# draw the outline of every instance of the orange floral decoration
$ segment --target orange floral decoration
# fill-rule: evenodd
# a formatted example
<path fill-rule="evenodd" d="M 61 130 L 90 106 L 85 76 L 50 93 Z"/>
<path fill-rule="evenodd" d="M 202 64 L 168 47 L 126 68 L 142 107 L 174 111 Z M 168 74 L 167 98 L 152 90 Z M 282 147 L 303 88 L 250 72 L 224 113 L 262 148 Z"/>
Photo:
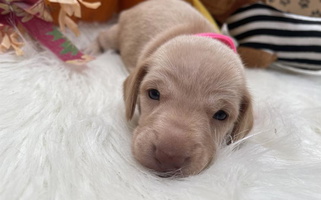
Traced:
<path fill-rule="evenodd" d="M 82 15 L 81 10 L 81 5 L 87 8 L 93 9 L 97 9 L 100 5 L 101 7 L 101 2 L 87 2 L 83 0 L 46 0 L 49 4 L 52 3 L 56 3 L 60 4 L 60 8 L 58 18 L 58 22 L 61 30 L 64 31 L 66 27 L 70 29 L 74 34 L 78 36 L 80 33 L 78 29 L 77 23 L 72 19 L 73 16 L 77 18 L 81 18 Z"/>
<path fill-rule="evenodd" d="M 97 0 L 97 2 L 93 2 L 93 0 L 0 0 L 0 54 L 5 52 L 10 49 L 14 49 L 17 55 L 23 55 L 22 49 L 23 44 L 22 40 L 19 35 L 16 31 L 18 29 L 13 25 L 16 24 L 15 16 L 21 20 L 21 23 L 29 22 L 35 18 L 38 18 L 49 23 L 56 21 L 53 18 L 51 11 L 50 3 L 54 3 L 59 5 L 59 18 L 58 22 L 61 29 L 63 32 L 68 27 L 77 37 L 80 33 L 78 27 L 74 19 L 82 17 L 82 12 L 81 8 L 92 9 L 96 9 L 102 4 Z"/>
<path fill-rule="evenodd" d="M 0 54 L 5 52 L 11 48 L 13 48 L 15 51 L 16 55 L 21 56 L 19 55 L 23 55 L 23 51 L 21 49 L 22 45 L 23 47 L 23 42 L 21 42 L 21 39 L 17 33 L 13 28 L 6 25 L 0 24 Z"/>

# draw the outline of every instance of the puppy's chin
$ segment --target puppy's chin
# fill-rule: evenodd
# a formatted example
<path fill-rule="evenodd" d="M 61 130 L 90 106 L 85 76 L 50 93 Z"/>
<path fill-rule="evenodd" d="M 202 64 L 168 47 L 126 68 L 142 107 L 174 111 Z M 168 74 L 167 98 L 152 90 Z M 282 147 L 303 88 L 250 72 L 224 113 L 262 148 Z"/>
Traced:
<path fill-rule="evenodd" d="M 186 162 L 181 167 L 172 169 L 164 167 L 156 157 L 155 154 L 156 149 L 155 145 L 159 139 L 159 135 L 155 134 L 157 133 L 151 129 L 147 128 L 142 128 L 138 126 L 134 131 L 132 143 L 132 151 L 135 159 L 142 165 L 147 168 L 152 170 L 157 175 L 164 178 L 171 177 L 186 177 L 191 175 L 195 175 L 199 173 L 206 168 L 213 159 L 215 150 L 211 148 L 204 145 L 197 145 L 198 147 L 194 149 Z"/>

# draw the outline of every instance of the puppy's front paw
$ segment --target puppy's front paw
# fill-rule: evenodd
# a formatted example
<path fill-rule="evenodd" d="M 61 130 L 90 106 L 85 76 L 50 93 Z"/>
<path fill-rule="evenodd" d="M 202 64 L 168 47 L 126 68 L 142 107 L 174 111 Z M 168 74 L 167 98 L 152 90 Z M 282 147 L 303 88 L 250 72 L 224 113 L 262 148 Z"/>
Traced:
<path fill-rule="evenodd" d="M 102 53 L 102 50 L 99 44 L 97 44 L 99 43 L 95 41 L 86 48 L 84 49 L 84 53 L 92 56 L 96 56 Z"/>

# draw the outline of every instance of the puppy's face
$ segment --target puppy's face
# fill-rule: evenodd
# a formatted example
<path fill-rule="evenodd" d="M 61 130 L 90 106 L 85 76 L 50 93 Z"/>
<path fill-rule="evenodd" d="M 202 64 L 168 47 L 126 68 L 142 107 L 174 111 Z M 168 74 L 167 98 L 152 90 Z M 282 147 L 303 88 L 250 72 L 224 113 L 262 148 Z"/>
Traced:
<path fill-rule="evenodd" d="M 198 173 L 206 167 L 215 156 L 217 149 L 230 138 L 237 140 L 245 136 L 252 127 L 252 114 L 250 97 L 246 89 L 243 74 L 243 67 L 237 55 L 227 47 L 218 41 L 208 38 L 192 36 L 181 36 L 171 40 L 160 47 L 143 61 L 141 66 L 129 76 L 125 83 L 125 98 L 128 117 L 131 119 L 137 98 L 139 105 L 140 115 L 138 127 L 134 130 L 132 149 L 135 158 L 143 165 L 151 169 L 170 175 L 174 174 L 184 176 Z"/>

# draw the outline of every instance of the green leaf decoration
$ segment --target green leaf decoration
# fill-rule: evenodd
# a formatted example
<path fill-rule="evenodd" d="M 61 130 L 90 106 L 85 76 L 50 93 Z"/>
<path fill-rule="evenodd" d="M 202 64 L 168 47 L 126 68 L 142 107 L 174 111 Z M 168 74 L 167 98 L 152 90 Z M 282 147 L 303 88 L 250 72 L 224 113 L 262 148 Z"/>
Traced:
<path fill-rule="evenodd" d="M 61 45 L 63 48 L 63 50 L 59 53 L 64 54 L 71 53 L 72 55 L 76 55 L 78 54 L 78 50 L 71 42 L 67 41 L 66 41 Z"/>
<path fill-rule="evenodd" d="M 46 35 L 51 35 L 53 36 L 53 40 L 51 41 L 55 41 L 61 39 L 64 41 L 61 45 L 61 47 L 64 49 L 59 53 L 63 55 L 66 54 L 71 53 L 73 56 L 78 54 L 79 52 L 77 48 L 59 31 L 57 27 L 53 27 L 53 29 L 52 31 L 47 33 Z"/>
<path fill-rule="evenodd" d="M 55 28 L 54 26 L 53 31 L 47 33 L 46 35 L 52 35 L 53 36 L 53 40 L 51 41 L 55 41 L 61 39 L 65 39 L 65 38 L 61 32 L 60 32 L 56 26 Z"/>

